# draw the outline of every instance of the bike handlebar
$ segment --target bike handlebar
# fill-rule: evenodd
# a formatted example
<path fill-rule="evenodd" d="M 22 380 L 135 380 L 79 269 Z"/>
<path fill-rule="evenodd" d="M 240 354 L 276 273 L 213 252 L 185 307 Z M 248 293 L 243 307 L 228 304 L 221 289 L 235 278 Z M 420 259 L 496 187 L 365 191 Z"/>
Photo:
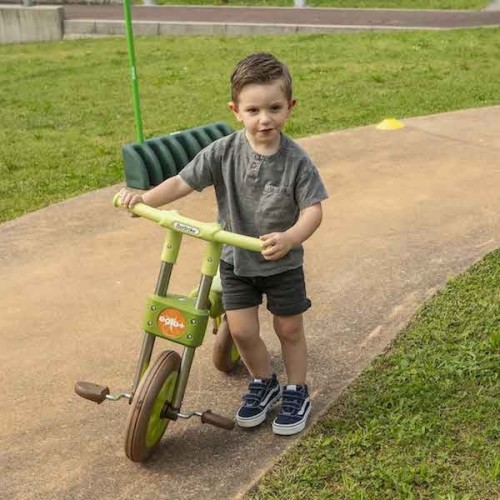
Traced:
<path fill-rule="evenodd" d="M 175 210 L 162 210 L 154 208 L 142 203 L 138 203 L 132 208 L 128 208 L 129 211 L 138 216 L 154 221 L 163 227 L 207 241 L 215 242 L 233 246 L 250 251 L 261 252 L 263 246 L 263 242 L 257 238 L 243 235 L 223 230 L 219 223 L 208 223 L 199 221 L 182 216 Z M 125 208 L 121 202 L 120 195 L 116 194 L 113 199 L 113 203 L 115 207 Z"/>

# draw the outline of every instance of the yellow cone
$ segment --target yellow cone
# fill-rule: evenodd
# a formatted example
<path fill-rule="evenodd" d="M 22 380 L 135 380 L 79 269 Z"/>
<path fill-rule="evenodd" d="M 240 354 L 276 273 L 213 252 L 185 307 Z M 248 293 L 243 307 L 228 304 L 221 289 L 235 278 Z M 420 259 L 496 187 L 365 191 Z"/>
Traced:
<path fill-rule="evenodd" d="M 401 122 L 394 118 L 389 118 L 385 119 L 376 126 L 377 129 L 382 130 L 395 130 L 403 128 L 405 125 Z"/>

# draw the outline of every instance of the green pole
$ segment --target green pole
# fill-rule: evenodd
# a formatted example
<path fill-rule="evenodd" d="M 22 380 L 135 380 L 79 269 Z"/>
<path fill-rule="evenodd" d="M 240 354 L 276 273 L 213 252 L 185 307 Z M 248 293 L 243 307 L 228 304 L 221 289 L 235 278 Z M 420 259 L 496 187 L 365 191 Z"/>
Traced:
<path fill-rule="evenodd" d="M 130 0 L 124 0 L 123 4 L 124 6 L 124 12 L 126 32 L 126 36 L 129 59 L 131 77 L 132 95 L 137 140 L 140 144 L 144 142 L 140 104 L 140 99 L 135 58 L 134 39 L 132 24 L 132 20 Z"/>

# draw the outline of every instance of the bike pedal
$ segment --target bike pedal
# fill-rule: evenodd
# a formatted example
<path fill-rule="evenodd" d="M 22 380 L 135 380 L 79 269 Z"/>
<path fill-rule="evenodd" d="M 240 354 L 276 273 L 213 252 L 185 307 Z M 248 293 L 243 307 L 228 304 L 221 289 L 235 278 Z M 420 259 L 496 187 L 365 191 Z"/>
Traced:
<path fill-rule="evenodd" d="M 109 387 L 105 387 L 94 383 L 88 382 L 80 381 L 75 384 L 74 390 L 76 394 L 83 398 L 87 399 L 96 403 L 101 404 L 106 398 L 110 393 Z"/>
<path fill-rule="evenodd" d="M 234 419 L 230 419 L 228 418 L 214 413 L 210 410 L 206 410 L 201 416 L 201 422 L 216 426 L 227 430 L 231 430 L 235 428 L 235 423 Z"/>

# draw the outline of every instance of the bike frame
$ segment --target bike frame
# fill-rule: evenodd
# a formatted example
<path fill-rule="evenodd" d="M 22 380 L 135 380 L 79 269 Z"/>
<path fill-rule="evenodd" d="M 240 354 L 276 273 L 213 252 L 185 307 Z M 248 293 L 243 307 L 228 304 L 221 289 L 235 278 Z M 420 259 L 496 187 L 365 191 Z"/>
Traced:
<path fill-rule="evenodd" d="M 179 374 L 171 407 L 174 413 L 179 411 L 183 400 L 196 348 L 200 346 L 203 342 L 209 316 L 217 317 L 223 314 L 222 305 L 210 302 L 213 279 L 217 276 L 223 243 L 251 251 L 260 252 L 263 244 L 259 239 L 224 231 L 220 224 L 200 222 L 180 215 L 176 210 L 161 210 L 142 204 L 137 204 L 130 211 L 136 215 L 152 220 L 167 229 L 161 256 L 161 265 L 154 293 L 148 297 L 143 323 L 144 336 L 133 384 L 130 403 L 140 381 L 150 362 L 156 338 L 161 337 L 184 346 Z M 202 263 L 200 280 L 197 292 L 194 297 L 170 294 L 168 290 L 172 271 L 177 259 L 184 234 L 207 241 Z M 113 201 L 115 206 L 122 207 L 118 194 Z"/>

